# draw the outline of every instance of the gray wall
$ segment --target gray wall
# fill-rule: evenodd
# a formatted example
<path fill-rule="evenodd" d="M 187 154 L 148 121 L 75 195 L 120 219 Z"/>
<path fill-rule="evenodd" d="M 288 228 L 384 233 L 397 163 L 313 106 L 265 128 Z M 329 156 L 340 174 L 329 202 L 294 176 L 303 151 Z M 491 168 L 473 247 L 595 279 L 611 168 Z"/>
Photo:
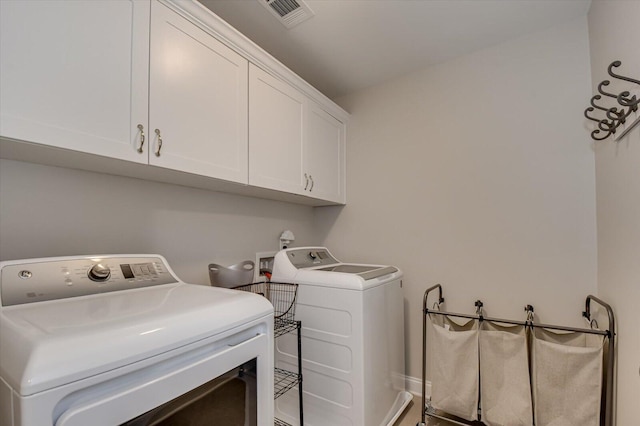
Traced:
<path fill-rule="evenodd" d="M 598 292 L 603 299 L 610 302 L 616 314 L 618 330 L 618 363 L 617 424 L 621 426 L 638 424 L 638 401 L 640 394 L 640 337 L 638 313 L 640 298 L 640 126 L 636 128 L 617 144 L 611 139 L 594 144 L 596 155 L 597 222 L 598 234 Z M 589 14 L 589 23 L 593 92 L 602 80 L 609 79 L 606 71 L 609 64 L 615 60 L 621 60 L 622 66 L 615 72 L 640 80 L 640 27 L 640 1 L 607 1 L 595 0 L 592 4 Z M 614 80 L 607 89 L 612 91 L 633 90 L 640 97 L 640 86 L 630 83 L 618 84 Z"/>
<path fill-rule="evenodd" d="M 347 140 L 348 202 L 347 207 L 325 207 L 315 210 L 319 235 L 326 234 L 325 244 L 341 259 L 395 264 L 405 271 L 407 375 L 420 378 L 422 293 L 430 284 L 443 283 L 448 310 L 473 313 L 475 299 L 483 299 L 488 315 L 524 320 L 523 306 L 533 304 L 541 322 L 583 325 L 581 317 L 585 296 L 596 291 L 596 247 L 594 157 L 582 114 L 590 95 L 589 49 L 586 16 L 567 24 L 505 43 L 339 99 L 338 103 L 352 114 Z"/>
<path fill-rule="evenodd" d="M 316 243 L 313 233 L 313 208 L 304 206 L 251 198 L 129 178 L 6 160 L 0 160 L 0 260 L 81 254 L 132 253 L 158 253 L 165 256 L 180 278 L 188 282 L 203 284 L 209 284 L 207 265 L 212 262 L 229 265 L 245 259 L 255 260 L 255 252 L 277 250 L 280 233 L 287 228 L 293 231 L 298 245 Z"/>

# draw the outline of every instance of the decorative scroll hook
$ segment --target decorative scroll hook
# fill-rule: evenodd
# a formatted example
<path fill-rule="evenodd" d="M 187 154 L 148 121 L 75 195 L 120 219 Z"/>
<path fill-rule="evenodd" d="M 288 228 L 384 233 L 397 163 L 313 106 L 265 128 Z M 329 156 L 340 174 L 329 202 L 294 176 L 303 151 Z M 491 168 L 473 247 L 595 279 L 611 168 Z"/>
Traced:
<path fill-rule="evenodd" d="M 591 134 L 592 139 L 596 140 L 597 141 L 601 141 L 607 139 L 612 132 L 607 132 L 603 137 L 599 137 L 597 136 L 600 132 L 600 130 L 596 129 Z"/>
<path fill-rule="evenodd" d="M 629 91 L 625 91 L 623 92 L 622 92 L 617 96 L 617 100 L 619 104 L 626 107 L 630 107 L 633 111 L 636 111 L 638 107 L 638 104 L 640 104 L 640 99 L 636 99 L 635 95 L 630 98 L 629 99 L 630 93 Z"/>
<path fill-rule="evenodd" d="M 618 111 L 616 107 L 613 107 L 608 110 L 607 110 L 606 114 L 607 118 L 611 120 L 612 122 L 619 121 L 624 124 L 627 116 L 632 112 L 630 110 L 628 114 L 625 114 L 624 110 Z"/>
<path fill-rule="evenodd" d="M 599 93 L 605 96 L 606 96 L 617 99 L 618 97 L 619 96 L 605 91 L 602 88 L 602 86 L 607 86 L 611 83 L 610 82 L 609 80 L 605 80 L 598 84 L 598 85 L 597 89 Z"/>
<path fill-rule="evenodd" d="M 611 133 L 615 133 L 615 123 L 614 125 L 615 120 L 611 118 L 611 122 L 605 119 L 597 119 L 587 114 L 594 111 L 594 107 L 588 107 L 584 112 L 584 116 L 588 119 L 598 123 L 598 131 L 597 129 L 592 133 L 592 137 L 595 134 L 599 134 L 601 130 L 607 133 L 606 134 L 605 138 L 609 136 Z M 609 113 L 608 109 L 606 113 Z M 602 140 L 601 138 L 596 140 Z"/>
<path fill-rule="evenodd" d="M 598 126 L 599 129 L 605 131 L 609 133 L 615 133 L 616 129 L 619 124 L 617 124 L 615 119 L 609 119 L 612 121 L 609 121 L 605 119 L 599 121 Z"/>
<path fill-rule="evenodd" d="M 607 138 L 612 134 L 616 134 L 616 139 L 618 140 L 623 137 L 633 128 L 640 123 L 640 117 L 636 116 L 639 108 L 640 101 L 637 94 L 633 95 L 631 90 L 623 91 L 617 94 L 610 92 L 604 89 L 613 82 L 609 80 L 604 80 L 598 84 L 597 88 L 598 94 L 594 95 L 590 100 L 590 105 L 584 112 L 584 116 L 589 120 L 597 123 L 597 128 L 591 132 L 591 137 L 595 140 L 603 140 Z M 621 66 L 621 61 L 616 60 L 608 66 L 607 71 L 610 76 L 616 79 L 640 85 L 640 80 L 638 80 L 615 73 L 613 69 Z M 616 99 L 616 104 L 607 108 L 606 101 L 602 106 L 595 101 L 601 101 L 603 97 Z M 627 123 L 627 119 L 635 111 L 636 117 L 632 123 Z M 599 114 L 604 116 L 604 118 L 597 119 L 597 114 L 593 115 L 597 110 L 605 112 Z M 622 130 L 618 136 L 616 130 L 622 126 Z"/>
<path fill-rule="evenodd" d="M 595 104 L 595 100 L 599 100 L 603 97 L 600 95 L 596 95 L 591 98 L 590 103 L 594 108 L 604 111 L 609 111 L 609 109 Z"/>
<path fill-rule="evenodd" d="M 622 62 L 618 60 L 611 63 L 608 68 L 608 74 L 613 77 L 618 79 L 623 80 L 634 83 L 640 85 L 640 80 L 637 80 L 617 74 L 612 71 L 612 68 L 616 68 L 620 66 Z"/>
<path fill-rule="evenodd" d="M 598 123 L 600 122 L 600 120 L 592 117 L 587 113 L 595 111 L 593 107 L 588 107 L 584 112 L 584 116 L 588 119 L 594 121 Z"/>

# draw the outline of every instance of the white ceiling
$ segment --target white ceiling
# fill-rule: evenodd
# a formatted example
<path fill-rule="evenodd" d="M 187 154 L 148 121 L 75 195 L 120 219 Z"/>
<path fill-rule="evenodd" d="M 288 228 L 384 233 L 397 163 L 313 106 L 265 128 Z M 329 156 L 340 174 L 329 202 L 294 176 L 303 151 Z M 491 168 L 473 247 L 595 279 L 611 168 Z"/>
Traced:
<path fill-rule="evenodd" d="M 587 14 L 591 0 L 304 0 L 316 15 L 288 31 L 265 7 L 257 2 L 266 0 L 199 0 L 206 6 L 330 98 L 334 98 L 411 72 L 438 63 L 529 33 L 556 25 Z"/>

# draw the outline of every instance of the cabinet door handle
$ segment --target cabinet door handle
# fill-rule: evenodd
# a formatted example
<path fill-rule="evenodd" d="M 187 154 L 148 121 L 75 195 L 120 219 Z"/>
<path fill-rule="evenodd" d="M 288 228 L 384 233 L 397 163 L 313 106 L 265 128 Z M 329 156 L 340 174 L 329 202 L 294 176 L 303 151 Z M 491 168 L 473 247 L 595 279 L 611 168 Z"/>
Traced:
<path fill-rule="evenodd" d="M 155 129 L 155 134 L 157 135 L 158 141 L 158 147 L 156 152 L 155 153 L 156 156 L 159 157 L 161 152 L 162 146 L 162 139 L 161 134 L 159 129 Z"/>
<path fill-rule="evenodd" d="M 309 175 L 309 178 L 311 182 L 311 187 L 309 189 L 310 193 L 311 192 L 314 186 L 314 181 L 311 175 Z"/>
<path fill-rule="evenodd" d="M 139 129 L 140 133 L 140 145 L 137 150 L 138 153 L 143 153 L 143 148 L 145 141 L 144 127 L 142 124 L 138 124 L 137 127 Z"/>
<path fill-rule="evenodd" d="M 308 187 L 309 183 L 309 177 L 306 173 L 304 174 L 305 180 L 305 185 L 304 190 L 306 191 Z"/>

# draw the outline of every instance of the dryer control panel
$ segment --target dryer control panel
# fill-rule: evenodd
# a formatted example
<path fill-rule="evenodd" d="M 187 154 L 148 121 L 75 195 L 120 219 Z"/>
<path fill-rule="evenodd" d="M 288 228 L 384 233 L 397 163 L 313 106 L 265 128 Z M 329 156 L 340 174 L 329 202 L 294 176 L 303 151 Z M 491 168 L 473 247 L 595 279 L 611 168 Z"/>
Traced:
<path fill-rule="evenodd" d="M 77 257 L 39 259 L 0 263 L 0 298 L 2 306 L 7 306 L 68 298 L 172 283 L 177 282 L 177 278 L 171 274 L 163 258 L 143 255 L 122 257 L 117 256 Z"/>

